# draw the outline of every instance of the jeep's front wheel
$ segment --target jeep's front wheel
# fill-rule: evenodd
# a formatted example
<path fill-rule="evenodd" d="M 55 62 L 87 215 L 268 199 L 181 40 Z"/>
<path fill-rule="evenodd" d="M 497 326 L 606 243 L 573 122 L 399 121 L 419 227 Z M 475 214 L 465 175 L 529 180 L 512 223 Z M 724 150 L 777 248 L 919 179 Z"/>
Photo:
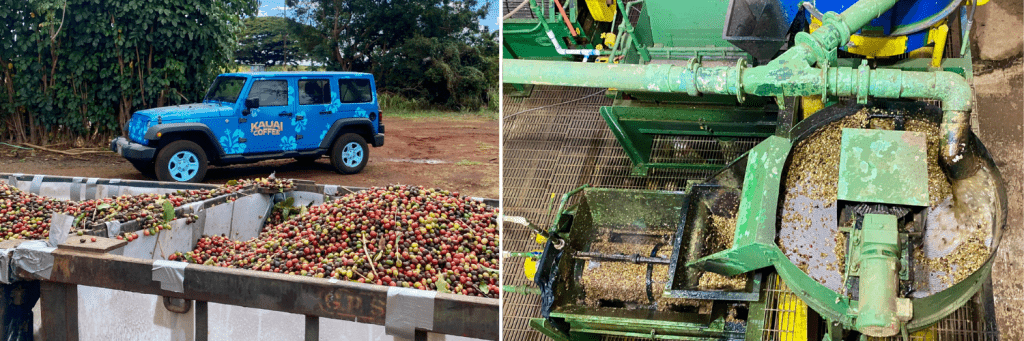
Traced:
<path fill-rule="evenodd" d="M 200 182 L 205 176 L 207 169 L 207 157 L 205 151 L 197 144 L 191 141 L 185 140 L 180 140 L 171 143 L 160 150 L 156 159 L 156 173 L 158 180 L 163 181 L 186 182 Z"/>
<path fill-rule="evenodd" d="M 360 135 L 353 133 L 348 133 L 337 138 L 333 144 L 331 152 L 331 162 L 338 172 L 344 174 L 352 174 L 359 173 L 365 166 L 369 157 L 368 149 L 365 141 Z"/>

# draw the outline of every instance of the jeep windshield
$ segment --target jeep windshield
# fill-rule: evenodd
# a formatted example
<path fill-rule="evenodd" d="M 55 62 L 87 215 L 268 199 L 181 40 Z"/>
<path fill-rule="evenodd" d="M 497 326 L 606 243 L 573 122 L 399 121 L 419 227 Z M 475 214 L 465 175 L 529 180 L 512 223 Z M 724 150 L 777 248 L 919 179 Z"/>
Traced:
<path fill-rule="evenodd" d="M 243 77 L 218 77 L 210 88 L 203 101 L 218 101 L 222 102 L 235 103 L 247 79 Z"/>

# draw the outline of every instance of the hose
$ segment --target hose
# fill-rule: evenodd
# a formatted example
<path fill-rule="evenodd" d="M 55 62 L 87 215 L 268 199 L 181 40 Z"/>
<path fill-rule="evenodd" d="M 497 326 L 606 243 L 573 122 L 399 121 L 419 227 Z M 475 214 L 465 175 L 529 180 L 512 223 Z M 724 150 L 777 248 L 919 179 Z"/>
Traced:
<path fill-rule="evenodd" d="M 527 4 L 531 1 L 529 0 L 523 0 L 520 4 L 507 14 L 501 18 L 503 19 L 501 20 L 506 20 L 510 18 L 520 10 Z"/>

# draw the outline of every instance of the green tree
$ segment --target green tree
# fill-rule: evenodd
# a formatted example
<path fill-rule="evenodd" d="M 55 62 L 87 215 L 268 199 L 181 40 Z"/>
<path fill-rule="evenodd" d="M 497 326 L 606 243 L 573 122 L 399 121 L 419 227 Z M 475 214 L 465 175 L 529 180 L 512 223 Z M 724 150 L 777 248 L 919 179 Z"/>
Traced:
<path fill-rule="evenodd" d="M 0 0 L 0 85 L 0 132 L 13 140 L 40 143 L 69 136 L 88 136 L 98 140 L 118 131 L 134 110 L 200 100 L 211 80 L 230 65 L 241 26 L 241 17 L 255 14 L 258 0 L 207 1 L 203 0 Z"/>
<path fill-rule="evenodd" d="M 300 61 L 309 58 L 300 50 L 299 39 L 299 28 L 296 22 L 288 18 L 267 16 L 246 18 L 243 22 L 245 26 L 239 40 L 239 47 L 235 54 L 235 60 L 240 63 L 247 64 L 262 64 L 270 66 L 281 64 L 290 64 L 295 65 Z"/>
<path fill-rule="evenodd" d="M 287 0 L 287 5 L 295 9 L 290 13 L 298 22 L 308 25 L 302 34 L 303 47 L 316 59 L 331 70 L 371 72 L 376 76 L 379 90 L 428 99 L 433 103 L 455 109 L 477 109 L 489 90 L 497 88 L 497 36 L 479 23 L 485 17 L 491 3 L 474 0 L 457 1 L 443 0 Z"/>

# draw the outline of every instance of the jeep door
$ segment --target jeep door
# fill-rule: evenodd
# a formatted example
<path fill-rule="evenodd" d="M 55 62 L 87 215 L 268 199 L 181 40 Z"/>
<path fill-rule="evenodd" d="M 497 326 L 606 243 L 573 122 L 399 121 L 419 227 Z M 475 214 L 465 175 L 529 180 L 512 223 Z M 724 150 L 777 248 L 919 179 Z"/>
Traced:
<path fill-rule="evenodd" d="M 293 125 L 299 150 L 311 150 L 319 147 L 327 132 L 337 116 L 331 108 L 332 101 L 337 99 L 336 91 L 332 91 L 332 83 L 327 76 L 321 78 L 313 77 L 303 77 L 298 80 L 298 108 Z"/>
<path fill-rule="evenodd" d="M 376 104 L 376 94 L 373 79 L 365 76 L 347 77 L 343 77 L 337 80 L 339 91 L 340 102 L 339 111 L 340 114 L 338 118 L 365 118 L 370 120 L 371 122 L 376 121 L 379 111 Z M 374 134 L 378 133 L 376 124 L 372 124 Z"/>
<path fill-rule="evenodd" d="M 242 117 L 246 120 L 241 124 L 242 130 L 248 135 L 246 154 L 298 150 L 292 122 L 295 118 L 296 107 L 295 88 L 296 84 L 294 79 L 278 78 L 271 79 L 257 78 L 253 83 L 246 99 L 258 99 L 260 107 L 251 109 L 249 115 Z"/>

